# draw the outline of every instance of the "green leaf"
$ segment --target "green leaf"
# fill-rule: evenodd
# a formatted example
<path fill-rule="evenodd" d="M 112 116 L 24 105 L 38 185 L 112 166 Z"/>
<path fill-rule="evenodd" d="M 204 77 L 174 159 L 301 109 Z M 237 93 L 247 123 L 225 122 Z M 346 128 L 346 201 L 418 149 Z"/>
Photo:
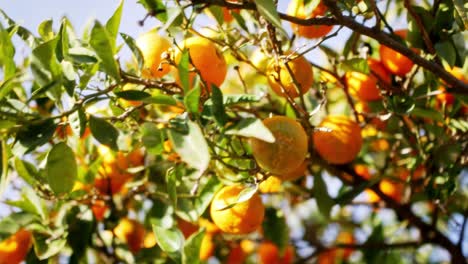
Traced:
<path fill-rule="evenodd" d="M 24 41 L 26 42 L 29 47 L 34 48 L 37 44 L 39 41 L 34 35 L 34 34 L 27 29 L 21 26 L 18 26 L 16 22 L 11 19 L 1 8 L 0 10 L 0 14 L 2 14 L 5 19 L 7 23 L 10 27 L 17 27 L 16 32 L 19 37 Z"/>
<path fill-rule="evenodd" d="M 235 12 L 231 12 L 231 14 L 234 18 L 239 26 L 244 30 L 248 32 L 249 30 L 247 26 L 246 27 L 246 22 L 245 20 L 239 13 Z"/>
<path fill-rule="evenodd" d="M 171 96 L 163 94 L 158 94 L 158 95 L 151 97 L 143 99 L 142 101 L 149 104 L 171 105 L 177 105 L 177 101 Z"/>
<path fill-rule="evenodd" d="M 114 12 L 111 18 L 107 21 L 106 25 L 106 29 L 110 38 L 110 41 L 113 53 L 117 52 L 116 51 L 116 40 L 121 20 L 122 14 L 123 5 L 123 1 L 121 0 L 117 8 Z"/>
<path fill-rule="evenodd" d="M 159 19 L 161 22 L 165 23 L 167 20 L 166 6 L 163 1 L 159 0 L 139 0 L 138 2 L 144 6 L 149 12 L 154 14 L 158 20 Z"/>
<path fill-rule="evenodd" d="M 116 60 L 114 58 L 114 50 L 112 46 L 113 44 L 112 40 L 107 31 L 100 23 L 99 21 L 95 21 L 94 25 L 91 31 L 91 35 L 90 44 L 93 48 L 97 55 L 101 61 L 101 64 L 105 72 L 119 82 L 120 78 L 119 67 Z"/>
<path fill-rule="evenodd" d="M 142 101 L 142 100 L 151 96 L 150 94 L 143 91 L 135 90 L 124 90 L 126 91 L 116 92 L 115 91 L 116 96 L 120 98 L 122 98 L 126 100 L 138 101 Z"/>
<path fill-rule="evenodd" d="M 154 155 L 158 155 L 162 153 L 164 149 L 163 150 L 164 135 L 162 130 L 158 129 L 156 125 L 152 123 L 146 122 L 148 123 L 145 123 L 140 127 L 141 139 L 144 146 L 148 152 L 149 153 Z"/>
<path fill-rule="evenodd" d="M 201 88 L 199 87 L 195 87 L 186 93 L 186 94 L 184 98 L 184 104 L 186 108 L 189 113 L 197 115 L 199 112 L 199 105 L 201 93 Z"/>
<path fill-rule="evenodd" d="M 212 111 L 213 115 L 216 121 L 220 126 L 224 126 L 226 123 L 228 119 L 223 102 L 223 95 L 220 89 L 214 85 L 212 85 L 212 96 L 211 98 L 213 106 Z"/>
<path fill-rule="evenodd" d="M 224 21 L 223 11 L 221 7 L 220 6 L 212 5 L 213 6 L 209 6 L 209 11 L 213 16 L 219 25 L 222 25 Z"/>
<path fill-rule="evenodd" d="M 180 263 L 182 259 L 182 254 L 181 254 L 184 244 L 184 239 L 183 235 L 179 229 L 173 228 L 168 229 L 168 228 L 158 225 L 157 221 L 152 221 L 153 232 L 156 234 L 156 239 L 157 243 L 162 250 L 168 254 L 170 258 L 174 260 L 176 263 Z"/>
<path fill-rule="evenodd" d="M 345 43 L 345 45 L 343 49 L 343 54 L 342 54 L 345 58 L 352 52 L 353 44 L 359 39 L 360 35 L 360 34 L 355 31 L 352 31 L 351 35 Z"/>
<path fill-rule="evenodd" d="M 203 239 L 205 235 L 205 230 L 201 229 L 199 231 L 191 235 L 187 240 L 185 244 L 183 249 L 182 262 L 184 264 L 196 264 L 200 263 L 200 247 Z"/>
<path fill-rule="evenodd" d="M 35 186 L 39 183 L 37 182 L 40 177 L 38 172 L 35 166 L 32 164 L 26 161 L 24 161 L 17 157 L 15 157 L 14 166 L 14 168 L 18 175 L 30 185 Z"/>
<path fill-rule="evenodd" d="M 46 212 L 44 201 L 38 196 L 34 190 L 27 186 L 26 186 L 22 188 L 22 190 L 21 199 L 16 201 L 9 201 L 5 202 L 6 204 L 17 207 L 23 210 L 23 211 L 31 213 L 39 216 L 42 220 L 46 220 L 47 210 Z"/>
<path fill-rule="evenodd" d="M 201 172 L 204 172 L 208 167 L 211 157 L 209 152 L 208 145 L 201 129 L 198 124 L 190 120 L 187 120 L 188 133 L 186 134 L 179 131 L 171 128 L 168 134 L 172 144 L 175 150 L 180 156 L 182 160 L 192 167 L 197 169 Z"/>
<path fill-rule="evenodd" d="M 166 175 L 166 180 L 167 192 L 171 201 L 173 206 L 176 207 L 177 205 L 177 177 L 176 170 L 175 168 L 171 168 L 167 170 Z"/>
<path fill-rule="evenodd" d="M 184 50 L 182 53 L 181 58 L 178 65 L 178 70 L 179 78 L 185 93 L 189 92 L 190 86 L 189 73 L 190 55 L 188 50 Z"/>
<path fill-rule="evenodd" d="M 266 142 L 272 143 L 276 140 L 270 130 L 266 127 L 260 119 L 254 118 L 244 118 L 237 123 L 233 126 L 227 129 L 225 133 L 228 135 L 234 135 L 246 137 L 251 137 L 256 138 L 262 140 Z"/>
<path fill-rule="evenodd" d="M 77 177 L 77 165 L 74 152 L 66 143 L 62 142 L 57 144 L 52 148 L 48 154 L 47 159 L 46 171 L 47 175 L 47 180 L 49 185 L 53 191 L 57 194 L 62 194 L 70 192 L 73 188 L 75 181 Z"/>
<path fill-rule="evenodd" d="M 438 55 L 450 65 L 450 68 L 454 66 L 456 60 L 457 54 L 456 50 L 452 43 L 448 41 L 443 41 L 445 42 L 440 42 L 435 44 L 434 47 Z"/>
<path fill-rule="evenodd" d="M 21 77 L 19 74 L 11 76 L 9 79 L 5 79 L 5 80 L 2 84 L 0 81 L 0 100 L 1 100 L 7 96 L 14 88 L 20 86 L 21 84 Z M 4 69 L 5 77 L 6 75 L 6 69 Z"/>
<path fill-rule="evenodd" d="M 354 198 L 360 194 L 367 188 L 368 188 L 380 180 L 377 178 L 370 181 L 368 181 L 364 182 L 354 187 L 350 190 L 342 193 L 337 196 L 336 200 L 336 204 L 345 205 L 350 203 Z"/>
<path fill-rule="evenodd" d="M 201 190 L 198 195 L 195 199 L 194 204 L 194 208 L 199 216 L 201 216 L 205 211 L 210 204 L 215 194 L 222 188 L 223 184 L 219 181 L 218 177 L 210 177 L 206 184 L 202 186 Z"/>
<path fill-rule="evenodd" d="M 68 50 L 68 55 L 72 60 L 73 62 L 81 64 L 82 63 L 88 63 L 93 64 L 97 62 L 96 53 L 93 51 L 87 48 L 83 47 L 73 47 Z"/>
<path fill-rule="evenodd" d="M 256 5 L 257 9 L 262 16 L 279 30 L 286 36 L 288 36 L 287 35 L 286 31 L 282 28 L 281 20 L 276 9 L 276 8 L 275 4 L 273 0 L 254 0 L 254 1 Z"/>
<path fill-rule="evenodd" d="M 107 145 L 113 149 L 117 149 L 117 140 L 119 133 L 118 131 L 113 125 L 101 118 L 98 118 L 91 115 L 89 119 L 89 123 L 90 129 L 92 133 L 96 140 L 100 142 L 102 144 Z"/>
<path fill-rule="evenodd" d="M 364 74 L 368 74 L 370 73 L 370 69 L 366 59 L 358 58 L 354 58 L 342 62 L 342 66 L 345 70 L 346 71 L 350 71 L 359 72 Z"/>
<path fill-rule="evenodd" d="M 121 36 L 126 44 L 129 48 L 136 59 L 138 64 L 138 69 L 143 69 L 144 65 L 144 58 L 140 50 L 137 46 L 136 41 L 130 36 L 126 34 L 122 33 L 120 33 Z"/>
<path fill-rule="evenodd" d="M 46 119 L 48 120 L 38 123 L 23 127 L 23 129 L 18 132 L 16 138 L 22 146 L 23 146 L 29 151 L 48 142 L 53 135 L 56 129 L 57 125 L 50 119 Z"/>
<path fill-rule="evenodd" d="M 39 24 L 38 28 L 38 32 L 44 41 L 47 41 L 53 38 L 54 38 L 54 34 L 52 26 L 53 25 L 53 21 L 52 19 L 48 19 L 48 20 L 43 21 Z"/>
<path fill-rule="evenodd" d="M 0 64 L 3 68 L 3 80 L 7 80 L 14 76 L 16 69 L 15 60 L 14 62 L 15 49 L 12 42 L 11 43 L 11 38 L 8 32 L 3 27 L 1 23 L 0 24 Z"/>
<path fill-rule="evenodd" d="M 423 108 L 415 107 L 410 113 L 411 116 L 415 116 L 418 117 L 431 119 L 436 121 L 443 122 L 444 118 L 441 112 L 434 109 L 427 108 Z"/>
<path fill-rule="evenodd" d="M 223 102 L 225 106 L 236 105 L 234 104 L 251 103 L 258 102 L 261 100 L 261 96 L 249 94 L 223 94 Z"/>
<path fill-rule="evenodd" d="M 403 96 L 396 95 L 395 95 L 387 97 L 388 101 L 387 107 L 391 112 L 401 114 L 405 114 L 409 113 L 413 110 L 415 106 L 414 99 L 410 97 L 402 95 Z"/>
<path fill-rule="evenodd" d="M 34 250 L 37 257 L 41 260 L 48 259 L 56 255 L 61 252 L 64 248 L 67 242 L 65 237 L 52 237 L 51 235 L 45 234 L 41 232 L 33 232 Z"/>
<path fill-rule="evenodd" d="M 314 192 L 316 200 L 320 213 L 327 218 L 329 218 L 330 211 L 333 206 L 335 202 L 329 195 L 327 189 L 327 187 L 321 175 L 315 175 L 314 178 Z"/>
<path fill-rule="evenodd" d="M 166 9 L 167 15 L 167 21 L 166 19 L 163 29 L 162 27 L 162 31 L 165 31 L 173 27 L 177 27 L 180 26 L 183 21 L 182 16 L 182 9 L 178 7 L 171 7 Z"/>
<path fill-rule="evenodd" d="M 82 109 L 78 109 L 78 110 L 69 115 L 68 119 L 70 127 L 75 135 L 79 135 L 80 137 L 84 135 L 86 128 L 86 115 Z"/>
<path fill-rule="evenodd" d="M 45 85 L 54 81 L 55 81 L 61 77 L 61 67 L 57 59 L 56 54 L 57 38 L 54 38 L 37 46 L 32 52 L 31 61 L 31 69 L 36 79 L 40 85 Z"/>
<path fill-rule="evenodd" d="M 69 42 L 68 29 L 69 21 L 65 18 L 63 18 L 62 21 L 57 37 L 58 41 L 57 40 L 56 55 L 58 60 L 63 62 L 62 60 L 66 57 L 68 57 L 69 46 L 70 46 Z"/>
<path fill-rule="evenodd" d="M 7 145 L 5 140 L 0 140 L 0 198 L 3 194 L 10 181 L 10 176 L 8 172 L 8 162 L 9 156 L 8 145 Z"/>
<path fill-rule="evenodd" d="M 289 241 L 289 231 L 287 223 L 283 212 L 274 208 L 268 207 L 265 211 L 265 217 L 262 225 L 264 237 L 265 239 L 270 241 L 277 245 L 281 253 L 283 253 L 287 246 Z"/>

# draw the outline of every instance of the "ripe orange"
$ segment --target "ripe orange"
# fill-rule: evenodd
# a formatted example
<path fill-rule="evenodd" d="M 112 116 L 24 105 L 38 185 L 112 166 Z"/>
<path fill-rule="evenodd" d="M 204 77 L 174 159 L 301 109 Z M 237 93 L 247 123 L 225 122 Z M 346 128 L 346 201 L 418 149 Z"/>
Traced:
<path fill-rule="evenodd" d="M 108 209 L 108 207 L 105 202 L 106 201 L 101 200 L 97 200 L 92 204 L 91 209 L 96 220 L 98 221 L 102 221 L 105 217 L 105 215 Z"/>
<path fill-rule="evenodd" d="M 284 181 L 294 181 L 302 177 L 306 174 L 308 166 L 308 162 L 307 161 L 303 161 L 297 168 L 290 172 L 279 176 L 278 177 Z"/>
<path fill-rule="evenodd" d="M 213 241 L 213 235 L 209 233 L 205 233 L 200 246 L 199 258 L 203 261 L 207 260 L 212 256 L 213 256 L 215 248 L 215 244 Z"/>
<path fill-rule="evenodd" d="M 186 238 L 190 237 L 192 234 L 198 231 L 198 226 L 192 223 L 186 221 L 182 219 L 178 218 L 177 221 L 177 225 L 179 229 L 180 229 L 184 236 Z"/>
<path fill-rule="evenodd" d="M 127 173 L 126 170 L 128 167 L 128 163 L 126 158 L 123 153 L 119 152 L 115 156 L 111 153 L 107 154 L 103 157 L 103 161 L 101 165 L 98 170 L 99 175 L 95 178 L 94 185 L 101 193 L 106 194 L 115 194 L 119 192 L 127 181 L 131 178 L 131 174 Z"/>
<path fill-rule="evenodd" d="M 333 264 L 337 263 L 337 260 L 336 251 L 332 249 L 333 250 L 328 250 L 319 254 L 317 261 L 317 264 Z"/>
<path fill-rule="evenodd" d="M 353 234 L 349 232 L 344 231 L 339 233 L 336 239 L 336 243 L 340 244 L 352 244 L 355 242 Z M 341 249 L 336 249 L 337 255 L 342 259 L 347 260 L 350 256 L 354 250 L 351 248 L 339 248 Z"/>
<path fill-rule="evenodd" d="M 294 255 L 294 249 L 291 245 L 287 246 L 287 247 L 283 255 L 281 257 L 279 250 L 277 246 L 271 242 L 264 242 L 259 246 L 258 250 L 259 262 L 261 264 L 288 264 L 293 263 Z"/>
<path fill-rule="evenodd" d="M 14 234 L 9 237 L 5 240 L 0 243 L 0 264 L 18 264 L 22 262 L 25 258 L 29 250 L 32 245 L 32 236 L 31 232 L 24 229 L 20 229 Z"/>
<path fill-rule="evenodd" d="M 402 183 L 387 179 L 383 179 L 379 184 L 379 189 L 386 195 L 390 197 L 394 200 L 398 202 L 399 202 L 403 199 L 405 185 Z"/>
<path fill-rule="evenodd" d="M 307 135 L 303 128 L 298 122 L 291 118 L 283 116 L 273 116 L 275 117 L 266 118 L 263 122 L 266 127 L 271 131 L 275 138 L 275 142 L 270 143 L 254 138 L 250 141 L 254 158 L 262 168 L 276 175 L 281 175 L 290 173 L 299 167 L 305 159 L 308 152 L 308 142 Z"/>
<path fill-rule="evenodd" d="M 259 189 L 260 193 L 277 193 L 281 191 L 282 186 L 282 182 L 280 178 L 273 176 L 269 176 L 266 180 L 262 181 L 259 185 Z"/>
<path fill-rule="evenodd" d="M 235 234 L 247 234 L 256 230 L 262 223 L 264 216 L 264 206 L 259 194 L 254 194 L 249 200 L 235 204 L 234 206 L 226 209 L 225 208 L 235 203 L 239 194 L 243 189 L 242 185 L 225 186 L 215 195 L 211 203 L 210 211 L 211 217 L 214 222 L 223 232 Z"/>
<path fill-rule="evenodd" d="M 247 258 L 247 254 L 246 254 L 240 245 L 235 245 L 235 246 L 231 248 L 226 261 L 226 264 L 240 264 L 244 263 L 246 258 Z"/>
<path fill-rule="evenodd" d="M 200 227 L 204 227 L 206 229 L 206 233 L 212 234 L 216 234 L 220 232 L 221 231 L 215 224 L 208 220 L 204 218 L 200 218 L 198 222 L 198 223 Z"/>
<path fill-rule="evenodd" d="M 163 53 L 168 51 L 171 46 L 170 42 L 165 38 L 161 36 L 154 30 L 148 32 L 137 38 L 136 43 L 141 52 L 144 59 L 144 65 L 142 71 L 142 76 L 145 78 L 160 78 L 169 73 L 171 68 L 169 64 L 160 62 L 164 62 L 161 57 Z"/>
<path fill-rule="evenodd" d="M 310 14 L 306 14 L 305 5 L 304 7 L 303 1 L 299 0 L 290 1 L 287 12 L 288 15 L 296 17 L 302 19 L 314 18 L 318 16 L 323 16 L 327 12 L 327 8 L 321 0 L 317 6 Z M 328 34 L 332 30 L 333 26 L 319 25 L 312 25 L 308 26 L 291 23 L 291 27 L 296 34 L 303 37 L 312 39 L 313 38 L 319 38 L 324 36 Z"/>
<path fill-rule="evenodd" d="M 205 38 L 199 37 L 191 37 L 184 41 L 181 49 L 187 49 L 189 52 L 191 63 L 199 72 L 202 79 L 206 82 L 209 91 L 211 88 L 211 83 L 219 87 L 224 81 L 227 74 L 227 64 L 223 55 L 213 42 Z M 182 52 L 178 51 L 175 58 L 176 63 L 179 63 L 181 58 Z M 195 72 L 189 73 L 190 87 L 195 76 Z"/>
<path fill-rule="evenodd" d="M 362 164 L 356 164 L 354 167 L 354 169 L 355 173 L 366 180 L 370 180 L 372 176 L 371 175 L 369 170 L 367 166 Z"/>
<path fill-rule="evenodd" d="M 380 61 L 370 58 L 367 61 L 371 72 L 370 74 L 366 74 L 358 72 L 347 72 L 345 75 L 345 82 L 351 94 L 356 96 L 360 99 L 364 101 L 370 101 L 379 100 L 381 97 L 380 92 L 378 86 L 379 79 L 380 79 L 387 84 L 391 84 L 391 76 L 383 66 Z M 379 78 L 375 77 L 378 76 Z"/>
<path fill-rule="evenodd" d="M 283 61 L 279 61 L 277 65 L 275 60 L 271 61 L 268 66 L 267 71 L 268 81 L 270 86 L 275 93 L 285 98 L 287 93 L 291 98 L 295 98 L 306 93 L 311 87 L 313 83 L 313 72 L 311 66 L 307 60 L 302 56 L 293 59 L 287 62 L 287 66 L 288 65 L 294 78 L 291 75 Z M 300 92 L 299 94 L 294 83 L 294 79 L 296 80 L 299 87 L 297 87 Z M 282 90 L 282 86 L 283 86 L 285 93 Z M 291 54 L 290 52 L 285 54 Z"/>
<path fill-rule="evenodd" d="M 414 64 L 410 59 L 396 51 L 384 45 L 381 45 L 379 51 L 381 60 L 385 68 L 393 74 L 400 76 L 404 76 L 411 71 Z M 404 40 L 407 34 L 407 30 L 397 30 L 393 32 Z"/>
<path fill-rule="evenodd" d="M 115 236 L 127 244 L 132 253 L 137 253 L 142 247 L 144 241 L 145 235 L 145 229 L 142 224 L 135 220 L 127 218 L 122 218 L 118 224 L 114 229 Z"/>
<path fill-rule="evenodd" d="M 143 245 L 144 248 L 150 248 L 154 247 L 157 243 L 155 234 L 153 233 L 155 232 L 147 232 L 144 238 Z"/>
<path fill-rule="evenodd" d="M 449 93 L 442 85 L 438 88 L 442 93 L 436 95 L 436 108 L 440 109 L 443 104 L 447 106 L 452 106 L 455 101 L 455 96 L 451 93 Z M 465 83 L 468 83 L 468 78 L 461 68 L 457 67 L 453 67 L 453 68 L 446 69 L 448 72 L 458 79 Z M 446 87 L 450 89 L 450 86 Z M 466 109 L 466 106 L 462 106 L 465 107 Z"/>
<path fill-rule="evenodd" d="M 358 124 L 350 119 L 349 117 L 340 115 L 330 115 L 325 118 L 319 126 L 321 127 L 330 129 L 332 131 L 317 131 L 313 133 L 314 147 L 323 159 L 333 164 L 344 164 L 353 161 L 359 153 L 362 145 L 362 141 L 361 130 Z"/>

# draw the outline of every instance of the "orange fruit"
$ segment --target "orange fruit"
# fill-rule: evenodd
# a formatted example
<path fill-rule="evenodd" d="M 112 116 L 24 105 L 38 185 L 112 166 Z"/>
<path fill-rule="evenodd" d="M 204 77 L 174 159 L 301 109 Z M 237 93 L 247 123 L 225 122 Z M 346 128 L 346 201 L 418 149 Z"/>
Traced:
<path fill-rule="evenodd" d="M 267 69 L 268 82 L 273 91 L 280 96 L 285 97 L 288 95 L 292 98 L 295 98 L 308 92 L 311 87 L 313 83 L 313 73 L 312 68 L 308 61 L 302 56 L 299 56 L 287 62 L 287 66 L 288 65 L 294 78 L 291 75 L 287 68 L 285 63 L 281 60 L 277 64 L 275 60 L 271 61 Z M 295 79 L 298 85 L 299 93 L 294 82 Z M 291 53 L 289 51 L 286 55 Z M 284 88 L 284 93 L 282 88 Z"/>
<path fill-rule="evenodd" d="M 115 236 L 127 244 L 129 248 L 132 253 L 137 253 L 142 247 L 144 241 L 145 235 L 145 229 L 142 224 L 135 220 L 127 218 L 122 218 L 114 229 Z"/>
<path fill-rule="evenodd" d="M 259 166 L 275 175 L 281 175 L 290 173 L 299 167 L 305 159 L 308 152 L 308 141 L 306 132 L 298 122 L 291 118 L 283 116 L 274 116 L 263 120 L 264 125 L 269 129 L 275 138 L 273 143 L 266 142 L 255 138 L 252 138 L 250 142 L 252 149 L 253 155 Z"/>
<path fill-rule="evenodd" d="M 372 176 L 371 175 L 369 170 L 367 166 L 362 164 L 356 164 L 355 166 L 354 164 L 354 169 L 355 173 L 366 180 L 370 180 Z"/>
<path fill-rule="evenodd" d="M 227 257 L 226 264 L 240 264 L 244 263 L 247 256 L 246 251 L 245 253 L 241 246 L 236 244 L 236 245 L 231 248 L 230 247 L 230 251 Z"/>
<path fill-rule="evenodd" d="M 307 161 L 303 161 L 297 168 L 290 172 L 279 176 L 278 177 L 284 181 L 294 181 L 302 177 L 306 174 L 308 166 L 308 162 Z"/>
<path fill-rule="evenodd" d="M 150 248 L 154 247 L 157 243 L 155 234 L 153 233 L 155 232 L 148 232 L 145 236 L 144 238 L 143 245 L 144 248 Z"/>
<path fill-rule="evenodd" d="M 140 148 L 136 148 L 127 154 L 126 158 L 131 168 L 132 167 L 136 167 L 144 165 L 144 160 L 145 156 L 144 155 L 144 150 Z"/>
<path fill-rule="evenodd" d="M 105 217 L 105 215 L 108 209 L 108 207 L 105 202 L 106 201 L 101 200 L 98 200 L 94 201 L 91 207 L 91 209 L 96 220 L 98 221 L 102 221 Z"/>
<path fill-rule="evenodd" d="M 262 264 L 288 264 L 293 263 L 294 255 L 294 248 L 290 245 L 286 247 L 284 254 L 281 256 L 278 248 L 274 243 L 270 242 L 263 242 L 258 248 L 259 263 Z"/>
<path fill-rule="evenodd" d="M 325 118 L 318 127 L 330 129 L 332 131 L 317 131 L 313 133 L 314 147 L 323 159 L 333 164 L 344 164 L 353 161 L 359 153 L 362 145 L 362 141 L 361 130 L 358 124 L 350 119 L 349 117 L 340 115 L 330 115 Z"/>
<path fill-rule="evenodd" d="M 192 223 L 186 221 L 182 219 L 178 218 L 177 221 L 177 225 L 179 229 L 180 229 L 184 236 L 186 238 L 190 237 L 193 233 L 197 232 L 199 228 L 198 226 Z"/>
<path fill-rule="evenodd" d="M 328 250 L 319 254 L 317 260 L 317 264 L 335 264 L 339 263 L 336 255 L 336 251 L 332 249 L 333 250 Z"/>
<path fill-rule="evenodd" d="M 199 72 L 202 80 L 206 83 L 208 90 L 211 90 L 211 83 L 219 87 L 224 81 L 227 74 L 227 64 L 223 55 L 213 42 L 205 38 L 199 37 L 192 37 L 185 40 L 180 49 L 187 49 L 189 53 L 191 63 Z M 178 51 L 175 58 L 176 63 L 179 63 L 183 52 Z M 189 72 L 190 86 L 196 73 L 194 72 Z"/>
<path fill-rule="evenodd" d="M 213 256 L 215 248 L 215 245 L 213 241 L 213 235 L 208 233 L 205 233 L 200 246 L 199 258 L 204 261 L 209 259 L 212 255 Z"/>
<path fill-rule="evenodd" d="M 125 154 L 121 152 L 114 153 L 111 149 L 101 144 L 98 148 L 98 152 L 102 159 L 102 163 L 98 170 L 99 175 L 95 178 L 94 183 L 95 187 L 103 194 L 115 194 L 121 191 L 122 188 L 125 184 L 131 177 L 131 174 L 126 172 L 129 166 L 129 162 Z"/>
<path fill-rule="evenodd" d="M 404 194 L 404 190 L 405 186 L 403 183 L 387 179 L 383 179 L 379 184 L 379 188 L 383 193 L 391 198 L 399 203 L 402 199 Z"/>
<path fill-rule="evenodd" d="M 144 59 L 144 63 L 142 71 L 142 76 L 145 78 L 160 78 L 167 74 L 171 69 L 170 65 L 166 63 L 161 63 L 164 61 L 161 57 L 164 53 L 168 51 L 171 46 L 170 42 L 165 38 L 161 36 L 154 30 L 148 32 L 137 38 L 136 43 L 137 46 L 140 50 Z"/>
<path fill-rule="evenodd" d="M 369 203 L 375 203 L 381 201 L 380 196 L 377 195 L 374 191 L 370 189 L 366 189 L 365 192 L 367 196 L 367 199 Z"/>
<path fill-rule="evenodd" d="M 273 176 L 269 176 L 266 180 L 262 181 L 259 185 L 259 192 L 262 193 L 277 193 L 281 191 L 282 186 L 282 182 L 280 178 Z"/>
<path fill-rule="evenodd" d="M 447 106 L 452 106 L 455 101 L 455 96 L 451 93 L 450 93 L 445 90 L 447 89 L 442 86 L 438 88 L 442 93 L 436 95 L 436 108 L 440 109 L 443 104 Z M 464 73 L 462 69 L 458 67 L 454 67 L 452 68 L 446 69 L 448 72 L 458 79 L 465 83 L 468 83 L 468 76 Z M 446 87 L 450 89 L 450 86 Z"/>
<path fill-rule="evenodd" d="M 338 235 L 336 239 L 336 243 L 341 244 L 352 244 L 355 242 L 353 234 L 350 232 L 345 232 L 347 231 L 343 232 L 340 232 Z M 336 249 L 337 255 L 341 258 L 345 260 L 347 260 L 350 256 L 354 250 L 351 248 L 339 248 L 341 249 Z"/>
<path fill-rule="evenodd" d="M 386 69 L 393 74 L 400 76 L 404 76 L 411 71 L 414 64 L 410 59 L 398 52 L 384 45 L 381 45 L 379 51 L 381 60 Z M 397 30 L 393 32 L 402 39 L 406 39 L 407 30 Z"/>
<path fill-rule="evenodd" d="M 0 243 L 0 264 L 18 264 L 22 262 L 25 258 L 29 250 L 32 245 L 32 236 L 31 232 L 24 229 L 20 229 L 14 234 L 9 237 L 5 240 Z"/>
<path fill-rule="evenodd" d="M 234 234 L 247 234 L 256 230 L 262 223 L 264 216 L 264 211 L 265 209 L 262 201 L 259 195 L 256 192 L 249 200 L 238 203 L 231 207 L 226 209 L 226 207 L 236 203 L 239 194 L 244 188 L 240 185 L 234 185 L 232 186 L 226 186 L 216 193 L 211 203 L 210 210 L 211 217 L 214 223 L 224 232 Z"/>
<path fill-rule="evenodd" d="M 200 218 L 198 222 L 198 223 L 200 227 L 204 227 L 206 229 L 206 233 L 212 234 L 216 234 L 220 232 L 221 231 L 215 224 L 208 220 L 203 218 Z"/>
<path fill-rule="evenodd" d="M 369 74 L 365 74 L 360 72 L 347 72 L 345 75 L 345 82 L 351 94 L 357 96 L 361 100 L 366 101 L 370 101 L 379 100 L 381 97 L 380 92 L 378 86 L 379 79 L 380 79 L 387 84 L 391 84 L 391 76 L 383 66 L 380 61 L 370 58 L 367 61 L 369 66 L 370 72 Z M 378 76 L 379 78 L 375 77 Z"/>
<path fill-rule="evenodd" d="M 289 3 L 288 7 L 287 14 L 301 19 L 305 19 L 314 18 L 318 16 L 323 16 L 327 11 L 327 7 L 323 4 L 322 0 L 310 14 L 306 14 L 306 9 L 302 0 L 294 0 Z M 312 39 L 313 38 L 319 38 L 324 36 L 328 34 L 332 30 L 333 26 L 319 25 L 312 25 L 308 26 L 291 23 L 291 27 L 296 34 L 303 37 Z"/>

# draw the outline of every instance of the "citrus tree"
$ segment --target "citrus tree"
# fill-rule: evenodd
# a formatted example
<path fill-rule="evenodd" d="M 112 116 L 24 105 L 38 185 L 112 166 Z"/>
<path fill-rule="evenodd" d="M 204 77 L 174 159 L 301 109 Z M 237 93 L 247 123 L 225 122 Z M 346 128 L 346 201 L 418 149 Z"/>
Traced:
<path fill-rule="evenodd" d="M 463 1 L 294 0 L 290 1 L 257 0 L 178 0 L 174 1 L 140 0 L 148 15 L 125 23 L 153 24 L 154 29 L 140 36 L 119 30 L 123 8 L 121 2 L 110 19 L 94 21 L 80 34 L 65 16 L 61 21 L 44 20 L 35 32 L 20 25 L 0 9 L 0 161 L 3 217 L 0 222 L 0 263 L 141 263 L 364 263 L 465 263 L 468 252 L 465 229 L 468 215 L 466 156 L 468 152 L 466 32 L 468 21 Z"/>

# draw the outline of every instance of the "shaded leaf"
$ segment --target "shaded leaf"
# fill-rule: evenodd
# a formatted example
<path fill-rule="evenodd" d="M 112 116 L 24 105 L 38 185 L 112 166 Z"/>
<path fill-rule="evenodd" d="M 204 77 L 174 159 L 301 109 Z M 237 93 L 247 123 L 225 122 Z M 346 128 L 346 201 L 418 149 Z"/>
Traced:
<path fill-rule="evenodd" d="M 75 181 L 77 177 L 77 165 L 74 152 L 66 143 L 62 142 L 57 144 L 52 148 L 48 154 L 47 159 L 46 171 L 47 175 L 47 180 L 49 185 L 53 191 L 57 194 L 61 194 L 70 192 L 73 188 Z"/>
<path fill-rule="evenodd" d="M 182 263 L 187 264 L 195 264 L 200 263 L 200 249 L 202 241 L 205 235 L 205 230 L 201 229 L 199 231 L 191 235 L 187 240 L 184 246 L 183 251 L 182 259 Z"/>
<path fill-rule="evenodd" d="M 184 100 L 184 104 L 188 112 L 194 114 L 198 114 L 199 110 L 199 104 L 201 93 L 201 89 L 200 87 L 196 87 L 192 89 L 185 95 Z"/>
<path fill-rule="evenodd" d="M 130 36 L 126 34 L 122 33 L 120 33 L 121 36 L 126 44 L 130 49 L 133 55 L 136 59 L 138 64 L 138 69 L 142 69 L 144 65 L 144 58 L 140 50 L 137 46 L 136 41 Z"/>
<path fill-rule="evenodd" d="M 30 125 L 23 128 L 23 130 L 19 131 L 16 138 L 22 146 L 29 150 L 33 149 L 44 144 L 48 142 L 53 135 L 56 129 L 57 125 L 51 119 L 47 119 L 47 120 L 40 123 Z"/>
<path fill-rule="evenodd" d="M 223 95 L 220 89 L 214 85 L 212 85 L 212 95 L 211 99 L 213 104 L 212 112 L 214 117 L 216 121 L 220 126 L 224 126 L 226 124 L 228 117 L 226 113 L 225 112 L 225 108 L 223 102 Z"/>
<path fill-rule="evenodd" d="M 265 239 L 270 241 L 277 245 L 280 251 L 280 252 L 284 252 L 288 244 L 289 240 L 289 231 L 284 214 L 279 210 L 270 207 L 266 208 L 264 222 L 263 220 L 262 226 Z"/>
<path fill-rule="evenodd" d="M 116 96 L 122 98 L 126 100 L 138 101 L 142 101 L 142 100 L 147 98 L 151 96 L 150 94 L 143 91 L 135 90 L 124 90 L 126 91 L 115 92 Z"/>
<path fill-rule="evenodd" d="M 98 118 L 91 115 L 89 119 L 89 124 L 91 131 L 93 135 L 96 139 L 98 141 L 102 144 L 107 145 L 113 149 L 117 149 L 117 140 L 119 133 L 115 127 L 113 125 L 101 118 Z"/>
<path fill-rule="evenodd" d="M 68 119 L 70 127 L 75 135 L 79 135 L 81 138 L 84 134 L 86 129 L 86 116 L 83 110 L 82 109 L 78 109 L 78 110 L 69 115 Z"/>
<path fill-rule="evenodd" d="M 315 177 L 314 175 L 314 192 L 316 200 L 320 213 L 327 218 L 329 218 L 330 211 L 333 206 L 335 203 L 333 199 L 329 196 L 327 189 L 327 187 L 323 179 L 320 175 L 316 175 Z"/>
<path fill-rule="evenodd" d="M 143 144 L 148 152 L 149 153 L 154 155 L 158 155 L 162 153 L 163 151 L 163 146 L 164 138 L 163 131 L 157 128 L 158 127 L 154 124 L 148 122 L 143 124 L 140 128 L 141 138 Z"/>

